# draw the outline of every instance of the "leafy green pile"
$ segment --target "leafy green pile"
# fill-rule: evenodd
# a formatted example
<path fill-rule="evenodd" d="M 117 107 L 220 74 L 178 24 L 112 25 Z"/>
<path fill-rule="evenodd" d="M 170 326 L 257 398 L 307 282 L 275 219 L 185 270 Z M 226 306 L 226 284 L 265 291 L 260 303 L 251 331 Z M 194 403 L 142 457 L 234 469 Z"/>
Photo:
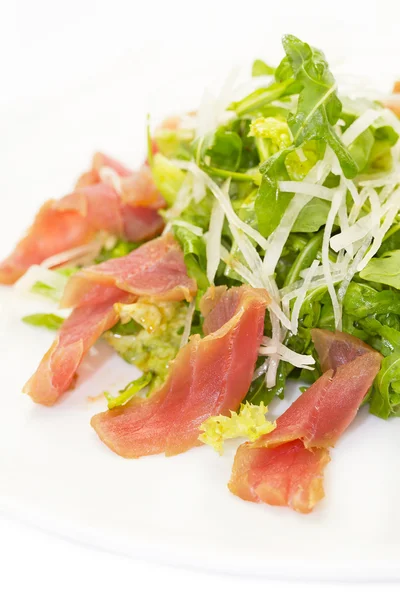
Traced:
<path fill-rule="evenodd" d="M 216 197 L 206 179 L 197 176 L 193 166 L 184 167 L 182 160 L 194 165 L 222 189 L 227 188 L 233 211 L 244 222 L 268 241 L 264 248 L 249 235 L 247 239 L 262 261 L 281 229 L 290 208 L 297 201 L 300 207 L 272 267 L 272 280 L 279 290 L 290 291 L 303 283 L 305 274 L 314 262 L 323 260 L 323 244 L 325 228 L 333 200 L 314 194 L 303 206 L 298 193 L 279 189 L 283 182 L 307 183 L 309 175 L 333 153 L 332 165 L 317 183 L 328 190 L 343 190 L 344 201 L 336 214 L 332 215 L 332 236 L 375 210 L 372 194 L 376 191 L 382 205 L 398 190 L 396 182 L 389 190 L 389 177 L 398 161 L 393 149 L 399 138 L 394 115 L 387 121 L 380 103 L 362 98 L 356 101 L 339 97 L 336 83 L 323 53 L 289 34 L 283 38 L 285 57 L 275 70 L 259 59 L 254 62 L 252 76 L 271 75 L 270 83 L 231 103 L 217 126 L 200 136 L 182 120 L 182 127 L 156 130 L 156 143 L 161 151 L 151 158 L 151 167 L 160 192 L 167 198 L 168 206 L 164 216 L 184 252 L 188 272 L 197 280 L 200 297 L 210 284 L 234 286 L 245 282 L 242 265 L 256 275 L 257 261 L 250 263 L 251 253 L 244 255 L 227 213 L 220 236 L 221 244 L 229 260 L 224 259 L 223 251 L 213 283 L 207 279 L 207 248 L 211 216 Z M 350 285 L 343 286 L 344 298 L 339 298 L 343 330 L 361 338 L 384 354 L 384 360 L 370 399 L 371 412 L 385 418 L 400 411 L 400 293 L 400 232 L 396 213 L 375 256 L 359 274 L 355 269 Z M 314 354 L 310 331 L 315 327 L 335 330 L 335 313 L 327 283 L 320 272 L 320 283 L 307 290 L 299 310 L 297 334 L 284 329 L 284 345 L 301 354 Z M 245 401 L 268 404 L 276 394 L 283 398 L 286 379 L 290 376 L 310 382 L 319 375 L 318 363 L 313 372 L 296 368 L 289 362 L 279 361 L 274 388 L 267 389 L 263 372 L 253 381 Z M 332 283 L 336 295 L 363 241 L 367 251 L 375 232 L 366 232 L 350 251 L 335 252 L 327 246 L 330 272 L 347 257 L 347 265 Z M 347 144 L 345 132 L 369 110 L 380 114 Z M 371 188 L 364 186 L 367 179 L 387 178 L 388 182 Z M 273 336 L 271 320 L 267 315 L 264 335 Z M 289 319 L 293 313 L 294 299 L 289 302 Z M 264 360 L 260 358 L 256 366 L 260 368 Z M 382 227 L 383 217 L 377 223 Z"/>

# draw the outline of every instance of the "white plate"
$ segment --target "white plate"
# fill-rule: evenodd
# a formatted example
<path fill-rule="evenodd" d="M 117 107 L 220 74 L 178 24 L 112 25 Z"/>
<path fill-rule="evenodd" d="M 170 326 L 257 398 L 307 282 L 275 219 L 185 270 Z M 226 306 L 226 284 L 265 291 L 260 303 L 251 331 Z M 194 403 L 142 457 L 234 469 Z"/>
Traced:
<path fill-rule="evenodd" d="M 312 579 L 395 579 L 399 577 L 400 535 L 398 458 L 400 454 L 400 421 L 381 422 L 363 410 L 335 448 L 325 478 L 326 497 L 309 516 L 300 515 L 285 509 L 247 503 L 230 494 L 227 488 L 235 447 L 231 445 L 222 459 L 209 448 L 198 448 L 170 459 L 159 456 L 127 461 L 111 453 L 98 439 L 89 425 L 91 415 L 104 409 L 104 402 L 86 400 L 106 389 L 119 388 L 133 377 L 131 368 L 101 344 L 97 355 L 88 357 L 80 369 L 79 386 L 52 409 L 37 406 L 19 392 L 51 341 L 52 334 L 23 325 L 20 317 L 37 309 L 28 298 L 19 297 L 10 289 L 0 289 L 0 350 L 2 367 L 0 437 L 0 507 L 8 513 L 77 540 L 131 555 L 226 572 Z M 0 252 L 5 255 L 44 198 L 66 192 L 95 149 L 102 149 L 122 159 L 139 161 L 144 149 L 144 118 L 149 106 L 158 114 L 171 111 L 175 105 L 190 107 L 197 104 L 207 68 L 191 79 L 178 72 L 173 85 L 161 72 L 155 86 L 153 75 L 159 60 L 149 58 L 145 64 L 131 64 L 136 79 L 127 76 L 127 66 L 98 80 L 65 101 L 42 106 L 33 116 L 9 121 L 7 154 L 2 165 L 2 195 L 7 198 L 7 218 L 0 223 Z M 276 410 L 282 410 L 288 403 L 281 403 Z"/>

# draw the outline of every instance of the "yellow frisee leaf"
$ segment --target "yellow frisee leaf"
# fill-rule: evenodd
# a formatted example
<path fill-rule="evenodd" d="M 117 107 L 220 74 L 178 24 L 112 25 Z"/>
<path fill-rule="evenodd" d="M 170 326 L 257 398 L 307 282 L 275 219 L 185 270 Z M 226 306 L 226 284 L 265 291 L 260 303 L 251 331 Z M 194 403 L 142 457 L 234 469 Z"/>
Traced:
<path fill-rule="evenodd" d="M 200 427 L 200 430 L 204 432 L 199 437 L 200 441 L 211 446 L 222 455 L 225 440 L 240 437 L 245 437 L 252 441 L 254 441 L 263 435 L 271 432 L 276 427 L 276 423 L 265 420 L 269 408 L 261 402 L 260 405 L 253 405 L 248 403 L 242 404 L 238 413 L 231 411 L 231 416 L 225 416 L 221 415 L 208 418 Z"/>

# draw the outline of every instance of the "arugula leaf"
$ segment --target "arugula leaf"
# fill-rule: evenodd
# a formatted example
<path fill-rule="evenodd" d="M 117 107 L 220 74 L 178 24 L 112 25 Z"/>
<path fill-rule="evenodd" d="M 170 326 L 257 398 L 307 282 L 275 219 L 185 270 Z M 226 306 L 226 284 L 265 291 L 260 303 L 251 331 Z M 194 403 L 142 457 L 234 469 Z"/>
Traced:
<path fill-rule="evenodd" d="M 294 224 L 291 232 L 317 232 L 320 228 L 320 227 L 325 225 L 331 207 L 331 203 L 322 199 L 314 197 L 301 211 Z"/>
<path fill-rule="evenodd" d="M 348 149 L 351 155 L 355 161 L 360 172 L 364 170 L 368 164 L 373 146 L 374 146 L 375 140 L 374 136 L 370 128 L 368 128 L 355 139 Z"/>
<path fill-rule="evenodd" d="M 22 318 L 22 322 L 38 327 L 44 327 L 51 330 L 58 330 L 61 326 L 64 321 L 64 319 L 54 314 L 50 313 L 36 313 L 34 314 L 28 315 Z"/>
<path fill-rule="evenodd" d="M 274 82 L 269 86 L 264 88 L 260 88 L 251 93 L 240 101 L 231 103 L 227 110 L 235 111 L 238 116 L 242 116 L 259 112 L 267 105 L 274 101 L 279 99 L 283 96 L 294 92 L 291 88 L 293 81 L 292 79 L 288 79 L 281 82 Z"/>
<path fill-rule="evenodd" d="M 353 282 L 349 286 L 346 294 L 344 298 L 343 305 L 344 311 L 358 319 L 365 318 L 374 315 L 393 313 L 400 316 L 400 294 L 392 290 L 384 290 L 379 292 L 369 285 Z"/>
<path fill-rule="evenodd" d="M 263 178 L 255 202 L 255 210 L 257 218 L 259 230 L 263 236 L 267 237 L 275 230 L 292 198 L 294 194 L 286 192 L 280 192 L 278 185 L 280 181 L 284 181 L 289 179 L 289 177 L 285 163 L 286 156 L 294 149 L 291 147 L 278 152 L 265 162 L 260 168 Z"/>
<path fill-rule="evenodd" d="M 276 69 L 272 67 L 267 64 L 263 61 L 259 59 L 257 59 L 253 62 L 252 71 L 252 77 L 255 77 L 269 75 L 273 75 Z"/>
<path fill-rule="evenodd" d="M 175 237 L 180 244 L 183 250 L 185 262 L 189 276 L 194 278 L 197 282 L 198 288 L 200 292 L 205 292 L 209 286 L 208 279 L 206 273 L 206 250 L 203 238 L 197 236 L 187 229 L 180 226 L 174 226 L 173 228 Z"/>
<path fill-rule="evenodd" d="M 150 372 L 144 374 L 140 377 L 127 384 L 127 386 L 118 392 L 118 395 L 112 396 L 109 392 L 105 391 L 104 395 L 107 400 L 108 404 L 108 409 L 113 409 L 117 407 L 121 406 L 130 400 L 141 390 L 148 385 L 149 385 L 153 377 L 153 376 Z"/>
<path fill-rule="evenodd" d="M 290 285 L 299 279 L 301 271 L 311 266 L 322 246 L 323 235 L 323 231 L 322 231 L 311 238 L 309 241 L 299 253 L 290 270 L 284 282 L 284 286 Z"/>
<path fill-rule="evenodd" d="M 242 141 L 240 137 L 236 132 L 224 130 L 223 128 L 220 128 L 209 138 L 207 143 L 202 145 L 202 150 L 203 160 L 207 156 L 209 160 L 207 166 L 214 168 L 230 171 L 236 171 L 240 165 L 242 152 Z"/>
<path fill-rule="evenodd" d="M 292 70 L 295 80 L 301 88 L 298 101 L 296 114 L 289 114 L 288 123 L 293 135 L 293 143 L 297 147 L 307 140 L 322 139 L 328 143 L 336 154 L 346 177 L 353 178 L 358 172 L 357 164 L 348 150 L 341 141 L 333 128 L 340 116 L 342 107 L 341 103 L 336 93 L 336 84 L 325 57 L 322 52 L 311 47 L 294 36 L 288 34 L 282 38 L 287 60 L 278 72 L 281 77 L 283 71 L 288 74 L 288 63 Z"/>
<path fill-rule="evenodd" d="M 379 258 L 372 258 L 366 266 L 360 273 L 360 277 L 365 280 L 388 285 L 400 290 L 400 250 L 392 250 L 394 251 L 388 252 Z"/>

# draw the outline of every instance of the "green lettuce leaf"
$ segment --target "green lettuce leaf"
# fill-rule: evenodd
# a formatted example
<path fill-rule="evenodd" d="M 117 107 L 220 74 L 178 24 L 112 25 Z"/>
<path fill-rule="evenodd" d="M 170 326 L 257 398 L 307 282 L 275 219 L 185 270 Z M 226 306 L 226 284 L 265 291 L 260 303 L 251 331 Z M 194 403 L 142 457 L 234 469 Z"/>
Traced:
<path fill-rule="evenodd" d="M 133 398 L 137 393 L 148 385 L 149 385 L 153 377 L 152 373 L 145 373 L 139 378 L 128 383 L 126 387 L 119 391 L 116 396 L 112 396 L 109 392 L 105 391 L 104 395 L 108 403 L 108 409 L 113 409 L 117 407 L 121 406 Z"/>
<path fill-rule="evenodd" d="M 252 77 L 264 76 L 273 75 L 276 69 L 272 67 L 263 61 L 259 59 L 257 59 L 253 62 L 252 71 Z"/>
<path fill-rule="evenodd" d="M 51 330 L 58 330 L 61 326 L 64 321 L 63 318 L 51 313 L 37 313 L 29 315 L 22 318 L 22 322 L 38 327 L 44 327 Z"/>
<path fill-rule="evenodd" d="M 400 250 L 392 250 L 394 251 L 388 252 L 379 258 L 372 258 L 366 266 L 360 273 L 360 277 L 365 280 L 388 285 L 400 290 Z"/>

